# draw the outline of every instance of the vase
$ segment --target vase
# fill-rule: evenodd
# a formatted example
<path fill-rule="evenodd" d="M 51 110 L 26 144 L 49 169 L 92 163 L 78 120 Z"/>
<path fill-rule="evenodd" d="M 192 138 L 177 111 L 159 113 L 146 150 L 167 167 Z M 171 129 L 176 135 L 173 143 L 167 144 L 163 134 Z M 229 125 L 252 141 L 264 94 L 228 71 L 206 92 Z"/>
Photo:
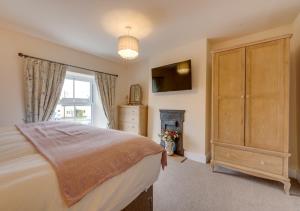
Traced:
<path fill-rule="evenodd" d="M 173 155 L 174 154 L 174 150 L 175 144 L 174 142 L 169 142 L 165 141 L 165 149 L 167 153 L 167 155 Z"/>

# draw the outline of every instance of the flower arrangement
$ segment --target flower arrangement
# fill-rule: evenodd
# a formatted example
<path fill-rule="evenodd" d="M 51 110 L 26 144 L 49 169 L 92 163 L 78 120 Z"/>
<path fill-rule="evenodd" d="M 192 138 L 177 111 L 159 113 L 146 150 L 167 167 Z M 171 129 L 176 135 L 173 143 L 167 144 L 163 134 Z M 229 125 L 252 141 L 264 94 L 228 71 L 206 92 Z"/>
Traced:
<path fill-rule="evenodd" d="M 170 142 L 174 142 L 178 137 L 179 139 L 179 135 L 178 131 L 174 130 L 164 130 L 166 131 L 162 131 L 161 135 L 160 133 L 159 136 L 163 141 Z"/>

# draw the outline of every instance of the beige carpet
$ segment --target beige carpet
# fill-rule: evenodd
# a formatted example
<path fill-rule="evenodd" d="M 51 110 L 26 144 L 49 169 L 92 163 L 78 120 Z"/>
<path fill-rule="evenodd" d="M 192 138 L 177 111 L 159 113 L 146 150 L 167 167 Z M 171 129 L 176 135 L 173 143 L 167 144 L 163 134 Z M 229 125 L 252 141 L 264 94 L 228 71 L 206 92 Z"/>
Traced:
<path fill-rule="evenodd" d="M 300 211 L 300 196 L 288 196 L 283 191 L 283 185 L 280 183 L 253 177 L 237 173 L 212 173 L 210 169 L 209 165 L 199 163 L 189 160 L 187 160 L 181 163 L 171 159 L 170 157 L 167 169 L 161 172 L 160 178 L 154 185 L 154 210 L 157 211 L 241 211 Z M 294 185 L 293 193 L 297 193 L 297 189 Z M 219 168 L 218 171 L 225 171 Z"/>
<path fill-rule="evenodd" d="M 168 157 L 168 158 L 174 160 L 174 161 L 182 163 L 183 162 L 188 159 L 186 157 L 174 154 L 175 155 L 169 156 Z"/>

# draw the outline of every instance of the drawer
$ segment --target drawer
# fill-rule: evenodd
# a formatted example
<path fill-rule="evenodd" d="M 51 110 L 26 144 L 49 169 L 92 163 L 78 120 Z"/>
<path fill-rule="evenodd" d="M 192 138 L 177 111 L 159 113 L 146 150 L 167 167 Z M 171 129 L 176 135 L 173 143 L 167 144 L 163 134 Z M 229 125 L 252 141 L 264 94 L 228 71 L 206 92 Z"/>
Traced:
<path fill-rule="evenodd" d="M 139 122 L 139 117 L 136 115 L 120 114 L 119 116 L 119 120 L 123 122 L 124 120 L 124 122 L 137 123 Z"/>
<path fill-rule="evenodd" d="M 135 108 L 120 108 L 119 116 L 119 120 L 122 121 L 130 122 L 135 123 L 139 121 L 139 110 Z"/>
<path fill-rule="evenodd" d="M 132 115 L 137 115 L 139 113 L 139 109 L 136 107 L 120 107 L 120 113 L 122 113 Z"/>
<path fill-rule="evenodd" d="M 243 167 L 247 167 L 253 169 L 259 170 L 261 171 L 279 175 L 283 175 L 283 158 L 275 156 L 269 155 L 253 152 L 235 149 L 219 146 L 214 145 L 214 158 L 216 161 L 220 161 L 236 165 Z"/>
<path fill-rule="evenodd" d="M 124 131 L 137 133 L 139 132 L 138 129 L 139 129 L 137 125 L 135 124 L 133 124 L 125 122 L 120 122 L 119 125 L 119 129 Z"/>

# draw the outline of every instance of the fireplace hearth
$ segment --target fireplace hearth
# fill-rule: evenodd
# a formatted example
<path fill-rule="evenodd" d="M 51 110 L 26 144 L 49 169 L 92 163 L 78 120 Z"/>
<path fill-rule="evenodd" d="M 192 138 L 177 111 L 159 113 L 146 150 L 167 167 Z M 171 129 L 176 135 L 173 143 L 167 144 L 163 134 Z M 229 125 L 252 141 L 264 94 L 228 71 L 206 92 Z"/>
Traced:
<path fill-rule="evenodd" d="M 170 110 L 160 109 L 161 130 L 162 131 L 167 130 L 165 129 L 172 130 L 177 130 L 179 134 L 179 138 L 175 141 L 176 147 L 175 154 L 179 154 L 178 155 L 184 156 L 183 141 L 183 128 L 184 116 L 185 110 Z"/>

